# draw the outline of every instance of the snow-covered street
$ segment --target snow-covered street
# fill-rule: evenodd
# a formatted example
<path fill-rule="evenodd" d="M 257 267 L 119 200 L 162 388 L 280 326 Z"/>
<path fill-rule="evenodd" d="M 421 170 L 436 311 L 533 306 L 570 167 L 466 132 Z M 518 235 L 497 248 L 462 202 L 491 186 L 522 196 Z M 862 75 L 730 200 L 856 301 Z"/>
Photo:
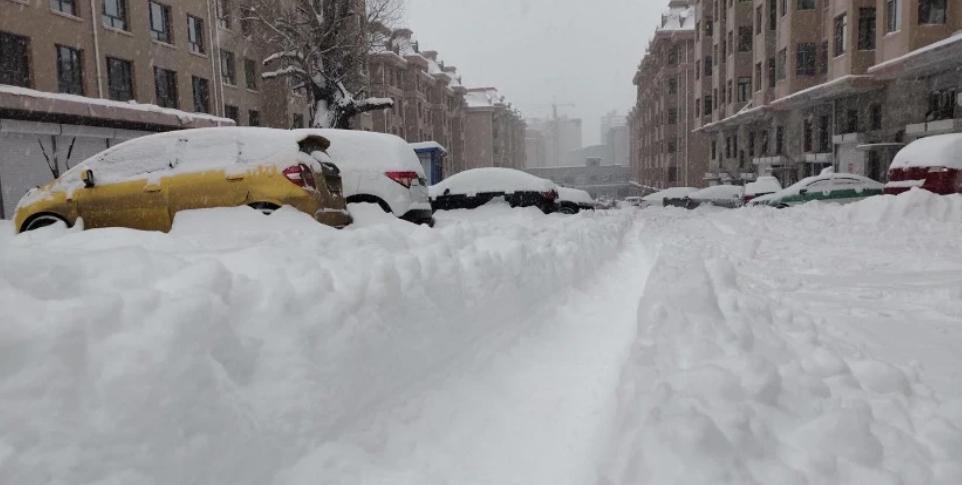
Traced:
<path fill-rule="evenodd" d="M 366 205 L 352 207 L 357 223 L 341 232 L 315 223 L 300 212 L 284 209 L 267 218 L 245 207 L 180 214 L 170 235 L 109 228 L 84 232 L 54 227 L 14 237 L 11 224 L 0 223 L 0 483 L 85 485 L 558 484 L 958 485 L 962 478 L 962 196 L 937 197 L 917 191 L 898 197 L 878 197 L 848 206 L 809 205 L 793 209 L 627 209 L 567 216 L 498 207 L 440 213 L 435 230 L 399 222 Z"/>

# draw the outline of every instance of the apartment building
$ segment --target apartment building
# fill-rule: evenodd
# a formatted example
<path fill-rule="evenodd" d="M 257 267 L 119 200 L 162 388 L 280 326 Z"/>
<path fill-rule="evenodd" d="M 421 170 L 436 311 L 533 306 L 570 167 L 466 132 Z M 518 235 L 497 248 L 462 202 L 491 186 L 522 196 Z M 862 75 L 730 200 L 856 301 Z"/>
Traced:
<path fill-rule="evenodd" d="M 253 25 L 243 20 L 238 2 L 226 0 L 98 0 L 90 3 L 77 0 L 0 0 L 0 205 L 0 215 L 9 217 L 17 200 L 30 187 L 47 182 L 55 172 L 121 141 L 157 131 L 227 125 L 303 126 L 306 119 L 306 102 L 291 92 L 285 81 L 264 81 L 259 77 L 263 58 L 268 54 L 256 39 Z"/>
<path fill-rule="evenodd" d="M 713 103 L 708 86 L 702 84 L 696 59 L 696 51 L 699 47 L 699 37 L 696 33 L 696 11 L 690 0 L 671 0 L 633 80 L 637 90 L 637 102 L 628 117 L 630 137 L 630 158 L 635 182 L 646 187 L 657 188 L 679 185 L 702 186 L 707 166 L 707 137 L 694 133 L 698 103 Z M 711 90 L 719 88 L 712 84 Z"/>
<path fill-rule="evenodd" d="M 526 165 L 525 123 L 520 113 L 509 104 L 496 88 L 487 87 L 468 89 L 465 97 L 465 114 L 464 129 L 465 143 L 464 160 L 466 169 L 491 166 L 523 169 Z"/>
<path fill-rule="evenodd" d="M 371 78 L 371 95 L 378 97 L 387 97 L 395 100 L 394 109 L 370 114 L 367 121 L 362 122 L 362 128 L 397 135 L 412 143 L 430 141 L 438 142 L 448 150 L 443 170 L 447 176 L 465 169 L 464 113 L 466 88 L 462 84 L 456 67 L 447 65 L 441 60 L 437 51 L 422 51 L 411 29 L 385 30 L 386 44 L 378 47 L 370 55 L 368 68 Z"/>
<path fill-rule="evenodd" d="M 701 23 L 717 17 L 719 1 L 727 2 L 726 27 L 737 40 L 742 25 L 753 25 L 751 99 L 743 104 L 742 90 L 736 89 L 736 103 L 720 113 L 702 114 L 697 131 L 711 138 L 709 181 L 746 181 L 759 174 L 774 173 L 785 185 L 829 167 L 883 180 L 892 157 L 905 144 L 917 138 L 941 133 L 962 132 L 962 11 L 962 4 L 949 0 L 745 0 L 696 0 L 696 12 Z M 744 64 L 736 58 L 735 71 L 744 72 Z M 716 31 L 712 43 L 721 44 Z"/>

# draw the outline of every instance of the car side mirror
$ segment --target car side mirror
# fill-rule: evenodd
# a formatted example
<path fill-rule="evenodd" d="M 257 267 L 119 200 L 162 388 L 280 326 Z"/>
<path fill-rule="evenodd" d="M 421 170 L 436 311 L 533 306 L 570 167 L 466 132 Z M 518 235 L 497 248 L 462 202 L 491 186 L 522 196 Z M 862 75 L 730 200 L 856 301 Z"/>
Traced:
<path fill-rule="evenodd" d="M 801 189 L 799 192 L 800 195 L 805 195 L 809 192 L 808 189 Z"/>
<path fill-rule="evenodd" d="M 83 183 L 85 188 L 91 188 L 95 186 L 95 179 L 93 171 L 88 169 L 81 171 L 81 179 Z"/>

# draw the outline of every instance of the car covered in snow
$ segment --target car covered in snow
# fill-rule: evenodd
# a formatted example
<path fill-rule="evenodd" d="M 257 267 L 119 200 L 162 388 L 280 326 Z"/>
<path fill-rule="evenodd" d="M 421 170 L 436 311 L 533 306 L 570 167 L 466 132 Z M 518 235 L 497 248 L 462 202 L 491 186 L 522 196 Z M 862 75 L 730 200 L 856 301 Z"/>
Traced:
<path fill-rule="evenodd" d="M 779 208 L 785 208 L 814 201 L 841 203 L 850 203 L 883 193 L 883 184 L 863 176 L 845 173 L 836 173 L 829 169 L 819 175 L 806 178 L 791 186 L 773 194 L 756 198 L 749 204 L 753 206 L 769 206 Z"/>
<path fill-rule="evenodd" d="M 664 207 L 666 199 L 678 199 L 683 198 L 700 189 L 692 187 L 672 187 L 648 195 L 641 198 L 639 200 L 638 206 L 642 208 L 653 207 Z"/>
<path fill-rule="evenodd" d="M 319 222 L 341 228 L 352 222 L 343 197 L 339 169 L 322 156 L 330 144 L 327 138 L 313 134 L 263 128 L 230 127 L 175 131 L 137 138 L 112 147 L 80 163 L 46 186 L 33 189 L 22 198 L 16 210 L 16 228 L 22 232 L 60 223 L 72 226 L 82 218 L 85 228 L 122 227 L 145 230 L 168 231 L 177 213 L 185 210 L 220 207 L 248 206 L 269 214 L 282 206 L 290 206 L 308 214 Z"/>
<path fill-rule="evenodd" d="M 559 212 L 566 214 L 576 214 L 584 210 L 594 210 L 599 207 L 599 203 L 586 191 L 567 187 L 558 187 L 558 199 L 557 203 Z"/>
<path fill-rule="evenodd" d="M 327 152 L 341 171 L 345 197 L 349 203 L 370 203 L 378 205 L 386 212 L 404 220 L 421 224 L 433 224 L 433 213 L 428 194 L 428 185 L 423 166 L 416 153 L 406 141 L 394 135 L 362 131 L 327 129 L 303 129 L 295 132 L 321 136 L 330 140 L 331 145 Z"/>
<path fill-rule="evenodd" d="M 746 204 L 751 202 L 753 199 L 776 193 L 782 190 L 783 188 L 779 180 L 775 176 L 760 176 L 754 181 L 745 184 L 744 195 L 743 199 Z"/>
<path fill-rule="evenodd" d="M 433 207 L 437 210 L 472 209 L 482 206 L 496 199 L 503 199 L 512 207 L 536 207 L 545 213 L 551 213 L 558 210 L 557 202 L 559 194 L 559 187 L 551 181 L 514 169 L 495 167 L 487 167 L 468 170 L 452 176 L 430 187 L 430 195 Z"/>
<path fill-rule="evenodd" d="M 693 209 L 704 205 L 728 208 L 734 208 L 741 207 L 744 203 L 743 199 L 744 195 L 744 187 L 732 185 L 716 185 L 692 192 L 682 197 L 672 198 L 665 199 L 665 205 Z"/>
<path fill-rule="evenodd" d="M 885 186 L 885 193 L 895 195 L 917 187 L 934 193 L 943 195 L 957 193 L 962 193 L 962 133 L 928 137 L 912 142 L 896 154 L 888 173 L 888 182 Z"/>

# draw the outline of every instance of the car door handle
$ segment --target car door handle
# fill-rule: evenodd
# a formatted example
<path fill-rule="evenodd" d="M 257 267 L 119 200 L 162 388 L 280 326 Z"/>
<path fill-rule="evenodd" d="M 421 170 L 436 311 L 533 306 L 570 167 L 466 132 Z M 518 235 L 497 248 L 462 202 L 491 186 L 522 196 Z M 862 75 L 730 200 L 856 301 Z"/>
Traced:
<path fill-rule="evenodd" d="M 146 185 L 143 190 L 147 193 L 156 193 L 161 191 L 161 187 L 158 185 Z"/>

